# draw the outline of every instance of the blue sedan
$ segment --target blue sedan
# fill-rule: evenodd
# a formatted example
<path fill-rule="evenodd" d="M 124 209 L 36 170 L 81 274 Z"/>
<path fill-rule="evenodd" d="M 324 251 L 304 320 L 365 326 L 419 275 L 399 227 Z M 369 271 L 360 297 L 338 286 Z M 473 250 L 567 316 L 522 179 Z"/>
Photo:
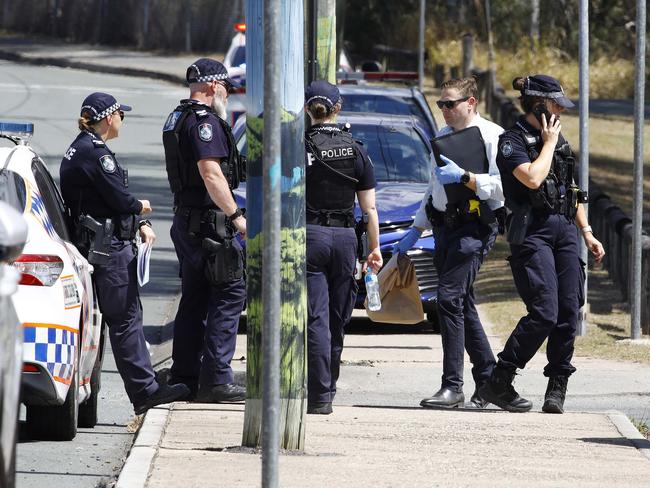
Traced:
<path fill-rule="evenodd" d="M 393 115 L 348 112 L 340 114 L 337 120 L 339 124 L 350 124 L 351 132 L 355 139 L 362 141 L 374 165 L 377 182 L 376 198 L 380 227 L 380 246 L 385 263 L 391 258 L 393 244 L 402 238 L 411 225 L 426 190 L 430 174 L 430 127 L 425 128 L 415 116 Z M 431 231 L 426 231 L 408 254 L 415 265 L 423 307 L 429 321 L 435 324 L 438 278 L 433 262 L 435 245 Z M 240 153 L 246 154 L 245 118 L 241 117 L 235 125 L 233 131 Z M 245 208 L 245 185 L 241 185 L 235 193 L 239 205 Z M 360 280 L 356 308 L 362 308 L 366 290 Z M 358 206 L 355 213 L 360 216 Z"/>

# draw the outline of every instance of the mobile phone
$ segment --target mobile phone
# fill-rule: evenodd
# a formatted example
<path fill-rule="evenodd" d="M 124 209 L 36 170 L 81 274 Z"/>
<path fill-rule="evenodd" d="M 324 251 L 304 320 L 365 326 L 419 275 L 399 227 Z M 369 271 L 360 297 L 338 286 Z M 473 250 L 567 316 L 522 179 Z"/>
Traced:
<path fill-rule="evenodd" d="M 548 125 L 550 122 L 551 113 L 550 113 L 545 105 L 546 104 L 541 103 L 533 107 L 532 111 L 535 117 L 538 121 L 541 126 L 542 124 L 542 117 L 541 119 L 542 114 L 544 114 Z"/>

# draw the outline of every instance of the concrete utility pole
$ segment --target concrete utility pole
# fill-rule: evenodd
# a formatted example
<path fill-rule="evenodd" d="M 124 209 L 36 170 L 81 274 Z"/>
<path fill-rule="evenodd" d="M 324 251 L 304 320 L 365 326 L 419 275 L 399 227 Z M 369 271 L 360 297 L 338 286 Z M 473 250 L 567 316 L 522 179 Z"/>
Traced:
<path fill-rule="evenodd" d="M 580 0 L 579 9 L 579 95 L 580 157 L 579 161 L 580 167 L 580 186 L 582 190 L 588 191 L 589 187 L 589 71 L 589 9 L 587 0 Z M 585 273 L 584 293 L 585 299 L 585 304 L 582 308 L 579 316 L 578 335 L 586 335 L 587 331 L 588 299 L 588 273 Z M 583 262 L 588 263 L 588 251 L 583 239 L 580 239 L 580 252 Z M 588 204 L 584 204 L 585 215 L 588 216 Z"/>
<path fill-rule="evenodd" d="M 246 52 L 247 66 L 247 131 L 248 153 L 247 208 L 247 286 L 248 302 L 247 315 L 248 337 L 247 372 L 247 395 L 242 442 L 244 446 L 255 447 L 264 444 L 262 437 L 272 439 L 273 434 L 268 428 L 278 433 L 280 447 L 287 449 L 304 449 L 304 419 L 306 403 L 306 339 L 307 301 L 305 251 L 306 232 L 305 225 L 304 144 L 304 52 L 303 30 L 294 27 L 304 25 L 303 3 L 290 0 L 280 0 L 280 60 L 277 64 L 280 75 L 280 88 L 275 96 L 280 106 L 275 122 L 264 120 L 274 116 L 266 98 L 265 65 L 264 47 L 267 42 L 262 36 L 264 21 L 262 10 L 263 0 L 248 0 L 246 4 L 247 34 Z M 264 182 L 268 177 L 267 190 L 281 191 L 280 206 L 273 209 L 273 192 L 269 192 L 269 201 L 263 194 Z M 275 384 L 274 371 L 279 371 L 279 402 L 274 402 L 271 382 Z M 282 260 L 278 271 L 266 270 L 274 258 L 274 252 L 280 252 Z M 278 150 L 269 145 L 269 137 L 281 141 L 281 159 L 272 155 Z M 274 234 L 268 221 L 281 216 L 280 235 Z M 268 408 L 279 411 L 278 428 L 271 425 L 274 413 L 267 417 L 263 412 Z M 277 300 L 280 308 L 278 317 L 270 312 Z M 281 122 L 279 135 L 267 123 L 278 125 L 278 117 Z M 268 168 L 261 163 L 263 153 Z M 270 350 L 262 356 L 262 346 Z M 279 346 L 274 338 L 279 331 Z M 278 57 L 278 51 L 266 53 Z M 272 280 L 279 277 L 277 284 Z"/>
<path fill-rule="evenodd" d="M 645 72 L 646 40 L 646 0 L 636 0 L 636 66 L 635 70 L 634 139 L 634 173 L 633 238 L 632 261 L 629 266 L 632 273 L 631 302 L 631 339 L 639 339 L 641 335 L 641 308 L 642 282 L 642 234 L 643 212 L 643 184 L 644 114 Z"/>

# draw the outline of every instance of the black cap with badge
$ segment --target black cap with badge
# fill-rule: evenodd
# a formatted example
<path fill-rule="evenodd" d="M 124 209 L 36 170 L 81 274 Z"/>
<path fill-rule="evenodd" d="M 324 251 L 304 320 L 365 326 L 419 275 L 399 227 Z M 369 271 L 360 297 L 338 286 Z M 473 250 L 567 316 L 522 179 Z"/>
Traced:
<path fill-rule="evenodd" d="M 111 114 L 119 110 L 124 111 L 131 111 L 133 107 L 118 103 L 116 99 L 110 94 L 99 92 L 95 92 L 86 97 L 83 102 L 81 108 L 80 113 L 82 116 L 84 112 L 88 112 L 92 115 L 91 120 L 96 123 Z"/>
<path fill-rule="evenodd" d="M 338 87 L 324 80 L 315 80 L 310 83 L 305 92 L 305 103 L 308 107 L 312 103 L 316 102 L 321 103 L 329 109 L 333 108 L 335 104 L 341 101 L 340 93 Z"/>
<path fill-rule="evenodd" d="M 574 107 L 574 104 L 567 98 L 561 85 L 557 79 L 547 75 L 542 75 L 538 74 L 525 78 L 523 87 L 521 91 L 522 95 L 547 98 L 553 99 L 557 104 L 563 107 L 568 108 Z"/>
<path fill-rule="evenodd" d="M 242 87 L 239 83 L 230 78 L 226 67 L 221 62 L 208 58 L 200 58 L 187 68 L 186 73 L 186 79 L 188 83 L 202 83 L 216 80 L 226 82 L 231 88 L 238 88 Z"/>

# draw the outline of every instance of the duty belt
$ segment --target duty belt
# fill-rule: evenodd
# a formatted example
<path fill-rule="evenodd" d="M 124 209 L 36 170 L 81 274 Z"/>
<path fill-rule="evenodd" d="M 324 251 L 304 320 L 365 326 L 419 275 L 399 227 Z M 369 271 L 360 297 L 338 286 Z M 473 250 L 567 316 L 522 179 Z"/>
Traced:
<path fill-rule="evenodd" d="M 351 214 L 340 212 L 325 212 L 327 211 L 314 212 L 308 210 L 306 216 L 306 224 L 314 224 L 327 227 L 354 227 L 356 223 L 353 215 Z"/>

